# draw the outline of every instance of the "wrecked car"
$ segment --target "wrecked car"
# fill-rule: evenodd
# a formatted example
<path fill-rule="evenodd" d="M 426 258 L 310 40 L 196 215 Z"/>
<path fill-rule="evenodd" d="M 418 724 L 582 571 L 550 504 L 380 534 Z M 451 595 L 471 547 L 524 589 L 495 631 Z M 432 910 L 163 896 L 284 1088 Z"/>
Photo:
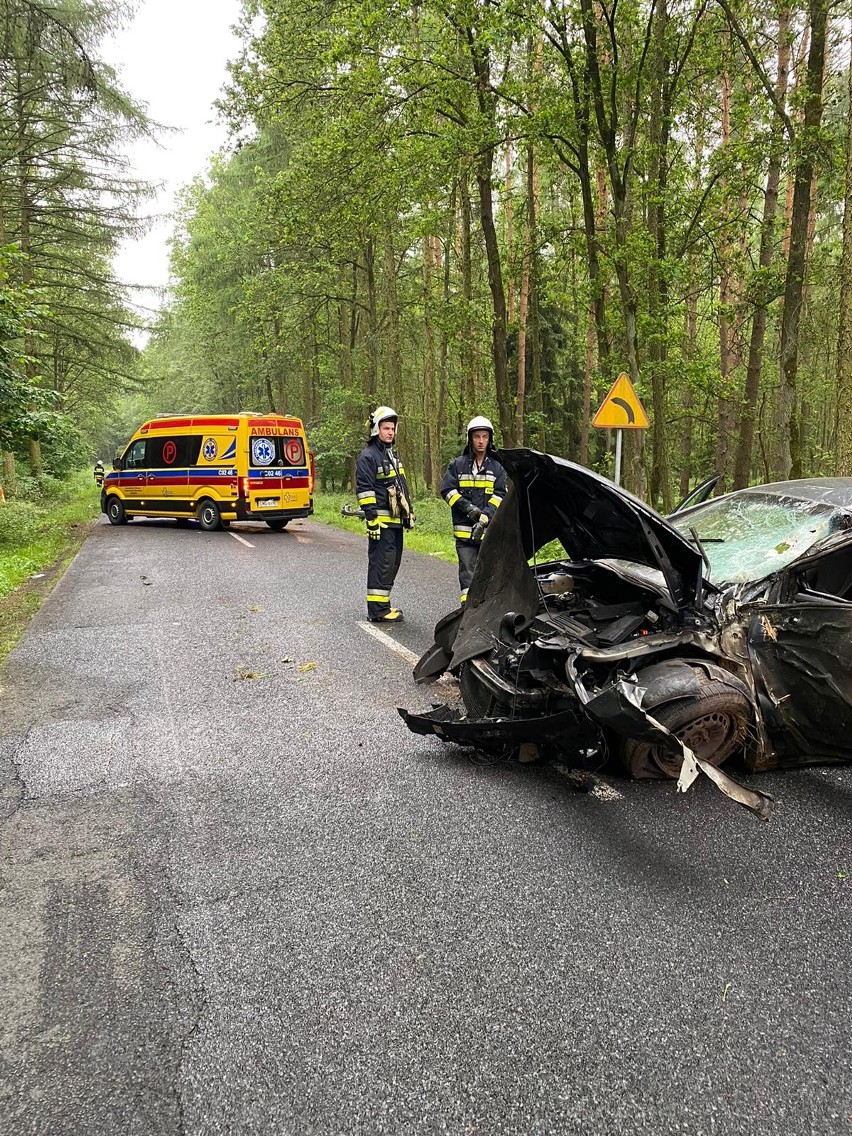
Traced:
<path fill-rule="evenodd" d="M 750 773 L 803 764 L 852 761 L 852 479 L 813 479 L 758 486 L 694 504 L 666 518 L 607 479 L 558 457 L 518 448 L 498 453 L 513 483 L 485 538 L 466 605 L 444 617 L 436 627 L 434 644 L 415 667 L 415 680 L 429 683 L 447 670 L 458 676 L 463 709 L 437 705 L 428 714 L 399 710 L 411 730 L 496 755 L 523 754 L 554 758 L 583 770 L 617 766 L 634 778 L 678 777 L 684 789 L 702 768 L 728 794 L 766 818 L 769 810 L 767 795 L 744 789 L 717 768 L 736 754 Z"/>

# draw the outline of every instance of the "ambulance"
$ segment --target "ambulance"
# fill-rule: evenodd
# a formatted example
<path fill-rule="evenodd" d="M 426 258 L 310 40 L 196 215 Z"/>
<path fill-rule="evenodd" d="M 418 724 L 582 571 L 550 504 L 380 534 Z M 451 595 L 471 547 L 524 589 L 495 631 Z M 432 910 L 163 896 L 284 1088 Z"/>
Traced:
<path fill-rule="evenodd" d="M 314 466 L 301 420 L 291 416 L 242 412 L 229 415 L 160 416 L 141 425 L 104 479 L 100 507 L 112 525 L 120 525 L 137 516 L 196 519 L 203 530 L 216 531 L 234 521 L 261 522 L 279 532 L 293 519 L 307 517 L 313 512 Z"/>

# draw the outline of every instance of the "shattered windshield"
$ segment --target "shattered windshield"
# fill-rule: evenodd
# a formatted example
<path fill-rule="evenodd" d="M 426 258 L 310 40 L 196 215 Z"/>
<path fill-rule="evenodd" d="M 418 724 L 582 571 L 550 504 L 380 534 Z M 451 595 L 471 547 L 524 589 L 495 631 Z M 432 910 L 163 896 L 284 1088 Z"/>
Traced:
<path fill-rule="evenodd" d="M 670 517 L 670 521 L 689 541 L 694 528 L 710 563 L 709 579 L 716 583 L 755 582 L 781 569 L 804 553 L 810 546 L 826 537 L 843 523 L 840 513 L 823 504 L 760 494 L 741 494 L 709 502 L 686 515 Z"/>

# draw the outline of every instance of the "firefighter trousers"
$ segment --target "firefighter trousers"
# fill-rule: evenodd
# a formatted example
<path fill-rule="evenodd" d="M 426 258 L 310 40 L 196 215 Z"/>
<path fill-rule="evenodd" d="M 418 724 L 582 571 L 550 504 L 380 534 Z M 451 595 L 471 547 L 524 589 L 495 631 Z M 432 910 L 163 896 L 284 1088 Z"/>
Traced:
<path fill-rule="evenodd" d="M 468 540 L 456 540 L 456 550 L 458 559 L 459 569 L 460 603 L 465 603 L 467 595 L 479 554 L 481 542 Z"/>
<path fill-rule="evenodd" d="M 370 620 L 379 620 L 391 610 L 390 595 L 401 561 L 403 546 L 403 530 L 401 525 L 382 526 L 380 540 L 368 539 L 367 600 L 367 613 Z"/>

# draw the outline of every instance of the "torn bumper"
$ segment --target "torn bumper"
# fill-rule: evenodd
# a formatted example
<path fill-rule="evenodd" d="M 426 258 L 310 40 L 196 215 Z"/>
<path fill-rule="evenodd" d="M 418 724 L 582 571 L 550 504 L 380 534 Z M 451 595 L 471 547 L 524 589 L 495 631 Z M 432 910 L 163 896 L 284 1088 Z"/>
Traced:
<path fill-rule="evenodd" d="M 403 708 L 397 710 L 411 732 L 423 735 L 434 735 L 444 741 L 484 749 L 501 749 L 527 742 L 584 746 L 598 737 L 597 728 L 590 722 L 586 724 L 580 720 L 575 712 L 569 711 L 529 718 L 498 718 L 472 719 L 465 717 L 461 711 L 445 706 L 435 706 L 430 712 L 417 714 L 411 713 Z"/>

